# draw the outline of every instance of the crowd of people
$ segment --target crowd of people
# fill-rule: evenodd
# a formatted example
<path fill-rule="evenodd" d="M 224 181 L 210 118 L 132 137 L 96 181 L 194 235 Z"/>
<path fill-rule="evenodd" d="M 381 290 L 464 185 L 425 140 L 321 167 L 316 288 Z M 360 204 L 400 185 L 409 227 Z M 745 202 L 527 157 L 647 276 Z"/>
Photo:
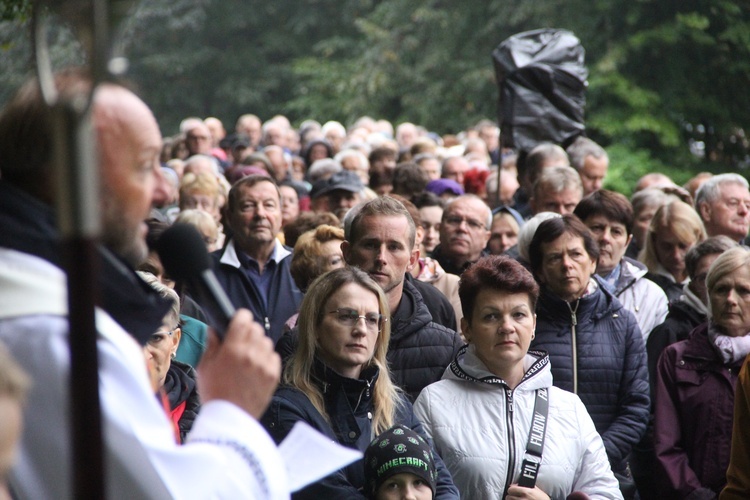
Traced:
<path fill-rule="evenodd" d="M 750 497 L 749 369 L 743 365 L 750 351 L 750 188 L 738 173 L 700 174 L 683 186 L 656 172 L 640 179 L 631 197 L 606 189 L 609 159 L 604 148 L 582 135 L 562 144 L 541 143 L 528 152 L 500 147 L 498 125 L 486 119 L 456 135 L 439 135 L 414 124 L 362 118 L 350 125 L 308 120 L 295 127 L 281 114 L 265 121 L 252 114 L 241 115 L 228 133 L 218 118 L 186 118 L 175 135 L 163 139 L 148 107 L 127 89 L 107 83 L 94 92 L 92 121 L 98 147 L 103 231 L 98 254 L 100 301 L 96 310 L 108 496 L 112 498 L 322 498 L 701 499 Z M 26 84 L 0 114 L 0 345 L 0 394 L 0 480 L 15 498 L 71 498 L 70 390 L 66 289 L 60 234 L 55 224 L 54 132 L 50 113 L 33 81 Z M 174 224 L 192 225 L 205 243 L 212 274 L 238 310 L 220 342 L 193 286 L 166 273 L 157 250 L 162 233 Z M 278 445 L 302 420 L 332 441 L 364 453 L 364 458 L 291 493 Z M 92 90 L 84 77 L 73 71 L 57 74 L 59 92 L 72 98 Z"/>

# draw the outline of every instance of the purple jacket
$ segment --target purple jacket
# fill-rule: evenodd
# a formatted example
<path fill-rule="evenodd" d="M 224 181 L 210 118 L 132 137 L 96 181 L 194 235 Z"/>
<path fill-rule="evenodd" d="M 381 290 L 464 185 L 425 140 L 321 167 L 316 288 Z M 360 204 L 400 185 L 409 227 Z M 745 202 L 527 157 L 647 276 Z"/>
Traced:
<path fill-rule="evenodd" d="M 726 483 L 726 472 L 729 461 L 731 444 L 735 387 L 742 361 L 732 365 L 725 366 L 708 339 L 708 323 L 704 323 L 693 330 L 687 339 L 671 345 L 665 349 L 658 362 L 654 398 L 654 442 L 657 459 L 662 470 L 657 479 L 661 482 L 662 492 L 665 498 L 693 499 L 714 498 Z"/>

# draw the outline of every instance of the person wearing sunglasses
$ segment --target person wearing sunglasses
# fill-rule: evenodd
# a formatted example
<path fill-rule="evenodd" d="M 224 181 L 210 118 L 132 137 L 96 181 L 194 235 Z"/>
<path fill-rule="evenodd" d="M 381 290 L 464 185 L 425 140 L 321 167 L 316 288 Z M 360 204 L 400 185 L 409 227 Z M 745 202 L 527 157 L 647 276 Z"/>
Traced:
<path fill-rule="evenodd" d="M 390 378 L 386 357 L 390 336 L 389 306 L 385 295 L 377 283 L 360 269 L 349 267 L 334 270 L 319 277 L 310 285 L 301 306 L 298 322 L 299 344 L 285 367 L 281 385 L 261 421 L 273 438 L 279 443 L 299 420 L 304 421 L 337 443 L 364 452 L 374 437 L 396 424 L 402 424 L 424 435 L 421 425 L 414 415 L 411 404 Z M 293 499 L 348 498 L 366 498 L 362 489 L 365 482 L 364 463 L 360 460 L 294 494 Z M 438 460 L 437 499 L 458 498 L 458 493 L 444 464 Z"/>

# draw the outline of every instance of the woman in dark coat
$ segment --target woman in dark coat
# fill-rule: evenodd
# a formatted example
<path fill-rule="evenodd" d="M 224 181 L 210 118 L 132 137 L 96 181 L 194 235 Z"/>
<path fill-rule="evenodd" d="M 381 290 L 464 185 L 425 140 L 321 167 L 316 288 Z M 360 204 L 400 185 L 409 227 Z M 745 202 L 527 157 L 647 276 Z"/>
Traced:
<path fill-rule="evenodd" d="M 396 424 L 403 424 L 424 435 L 421 425 L 415 417 L 410 403 L 391 381 L 386 360 L 390 331 L 388 303 L 380 287 L 365 273 L 355 268 L 340 268 L 323 275 L 311 284 L 302 303 L 298 320 L 299 344 L 284 369 L 283 382 L 262 420 L 263 425 L 278 443 L 289 433 L 296 422 L 303 420 L 338 444 L 364 451 L 374 437 Z M 364 466 L 361 460 L 292 495 L 296 499 L 364 499 Z M 442 461 L 437 459 L 438 475 L 435 499 L 458 499 L 458 491 Z"/>
<path fill-rule="evenodd" d="M 645 433 L 649 415 L 648 384 L 645 345 L 635 317 L 600 283 L 594 273 L 599 255 L 596 242 L 586 226 L 574 215 L 546 220 L 540 224 L 529 246 L 529 254 L 533 273 L 542 286 L 536 310 L 537 316 L 536 336 L 530 348 L 548 351 L 551 362 L 554 386 L 579 394 L 602 438 L 613 471 L 623 486 L 635 487 L 628 478 L 627 457 Z"/>
<path fill-rule="evenodd" d="M 662 499 L 714 499 L 726 483 L 726 474 L 730 456 L 735 388 L 741 366 L 750 349 L 750 249 L 736 247 L 719 256 L 709 270 L 706 281 L 709 297 L 709 322 L 697 327 L 686 340 L 675 343 L 665 349 L 658 363 L 655 387 L 655 407 L 654 442 L 657 459 L 662 470 L 660 475 Z"/>

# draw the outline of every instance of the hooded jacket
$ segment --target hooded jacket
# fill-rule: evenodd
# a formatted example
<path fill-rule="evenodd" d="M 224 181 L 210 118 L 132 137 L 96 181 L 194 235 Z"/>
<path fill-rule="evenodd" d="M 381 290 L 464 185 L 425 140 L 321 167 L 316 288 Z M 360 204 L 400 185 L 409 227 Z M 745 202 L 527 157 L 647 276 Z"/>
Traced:
<path fill-rule="evenodd" d="M 577 394 L 585 405 L 602 438 L 614 472 L 624 472 L 626 458 L 645 433 L 649 415 L 649 393 L 645 345 L 635 318 L 621 303 L 594 278 L 595 285 L 588 288 L 592 291 L 570 304 L 555 295 L 546 287 L 542 287 L 537 309 L 536 337 L 531 343 L 531 348 L 545 350 L 549 353 L 555 386 Z"/>
<path fill-rule="evenodd" d="M 668 313 L 668 301 L 666 295 L 660 286 L 645 277 L 648 271 L 645 265 L 637 261 L 625 257 L 621 260 L 620 275 L 615 286 L 614 296 L 621 302 L 623 306 L 634 314 L 637 321 L 645 342 L 654 328 L 664 321 Z"/>
<path fill-rule="evenodd" d="M 552 378 L 548 356 L 544 352 L 532 351 L 524 359 L 525 376 L 513 390 L 500 378 L 491 373 L 476 355 L 474 345 L 462 348 L 440 381 L 424 389 L 415 403 L 415 413 L 423 423 L 425 431 L 433 440 L 464 498 L 479 499 L 493 499 L 504 498 L 510 485 L 518 482 L 531 429 L 537 389 L 548 388 L 549 405 L 542 457 L 536 485 L 552 498 L 564 498 L 573 491 L 579 491 L 593 498 L 621 498 L 618 483 L 611 471 L 603 444 L 585 407 L 577 396 L 552 386 Z"/>
<path fill-rule="evenodd" d="M 663 499 L 712 498 L 719 493 L 726 483 L 726 473 L 729 462 L 732 437 L 734 399 L 736 385 L 742 362 L 725 365 L 709 340 L 707 333 L 709 324 L 705 323 L 696 328 L 686 340 L 673 344 L 665 349 L 658 363 L 654 398 L 654 445 L 657 459 L 663 471 L 658 476 L 661 480 Z"/>
<path fill-rule="evenodd" d="M 374 437 L 372 433 L 372 412 L 374 403 L 372 387 L 379 376 L 378 367 L 365 368 L 358 379 L 343 377 L 316 359 L 313 369 L 313 380 L 323 394 L 325 408 L 330 420 L 320 414 L 305 394 L 293 387 L 283 386 L 278 389 L 261 422 L 278 444 L 292 429 L 296 422 L 302 420 L 335 442 L 364 452 Z M 360 460 L 292 495 L 295 500 L 309 499 L 344 500 L 368 498 L 362 490 L 365 484 L 364 465 Z M 447 469 L 440 458 L 436 456 L 435 464 L 438 472 L 438 478 L 435 499 L 458 499 L 458 492 Z M 395 423 L 403 424 L 425 437 L 423 427 L 414 415 L 411 404 L 403 397 L 396 410 Z"/>

